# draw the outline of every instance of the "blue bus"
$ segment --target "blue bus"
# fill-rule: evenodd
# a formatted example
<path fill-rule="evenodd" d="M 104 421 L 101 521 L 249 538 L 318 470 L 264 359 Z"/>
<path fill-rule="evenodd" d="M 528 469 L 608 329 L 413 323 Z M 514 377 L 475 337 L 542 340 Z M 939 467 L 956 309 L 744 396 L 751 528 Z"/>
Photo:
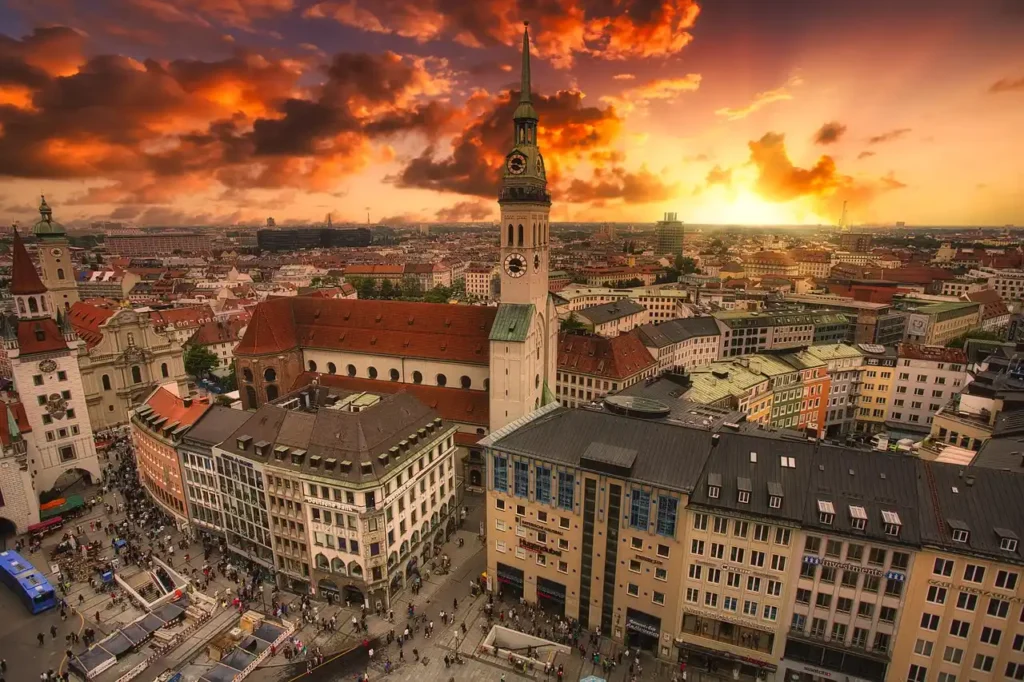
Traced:
<path fill-rule="evenodd" d="M 35 569 L 33 565 L 15 551 L 0 552 L 0 580 L 13 590 L 33 615 L 57 607 L 57 599 L 53 588 L 45 577 Z"/>

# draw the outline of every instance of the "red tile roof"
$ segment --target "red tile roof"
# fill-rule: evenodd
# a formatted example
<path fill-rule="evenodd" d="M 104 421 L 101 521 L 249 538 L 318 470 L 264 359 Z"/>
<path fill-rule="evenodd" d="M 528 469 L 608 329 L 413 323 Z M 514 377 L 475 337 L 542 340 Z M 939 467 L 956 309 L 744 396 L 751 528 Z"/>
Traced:
<path fill-rule="evenodd" d="M 83 302 L 75 302 L 69 312 L 69 319 L 77 335 L 86 342 L 88 348 L 93 348 L 102 340 L 103 334 L 100 326 L 116 313 L 116 310 L 94 306 Z"/>
<path fill-rule="evenodd" d="M 610 338 L 593 335 L 563 333 L 559 334 L 558 355 L 558 369 L 562 371 L 585 374 L 619 380 L 627 378 L 654 366 L 656 362 L 634 329 L 629 333 Z"/>
<path fill-rule="evenodd" d="M 5 446 L 9 446 L 12 444 L 8 413 L 13 416 L 18 428 L 23 433 L 32 431 L 31 426 L 28 420 L 23 404 L 19 402 L 4 403 L 4 413 L 0 413 L 0 441 Z"/>
<path fill-rule="evenodd" d="M 968 360 L 966 353 L 962 349 L 907 343 L 899 343 L 897 347 L 898 357 L 905 358 L 950 363 L 966 364 Z"/>
<path fill-rule="evenodd" d="M 205 346 L 229 342 L 234 343 L 238 341 L 238 334 L 246 325 L 246 321 L 237 317 L 233 317 L 226 320 L 218 320 L 206 322 L 198 329 L 188 341 L 189 345 Z"/>
<path fill-rule="evenodd" d="M 459 432 L 455 432 L 455 444 L 463 446 L 475 446 L 484 436 L 473 433 Z"/>
<path fill-rule="evenodd" d="M 489 393 L 485 391 L 422 385 L 308 372 L 304 372 L 296 380 L 291 390 L 297 390 L 306 386 L 316 377 L 322 386 L 335 387 L 347 390 L 389 394 L 407 392 L 429 407 L 436 410 L 444 420 L 487 427 L 489 421 Z"/>
<path fill-rule="evenodd" d="M 43 284 L 17 230 L 15 230 L 12 243 L 12 252 L 13 260 L 10 293 L 14 295 L 28 295 L 45 293 L 47 289 Z"/>
<path fill-rule="evenodd" d="M 32 320 L 22 320 L 18 322 L 17 335 L 19 349 L 21 356 L 37 353 L 67 350 L 68 345 L 56 323 L 51 317 Z"/>
<path fill-rule="evenodd" d="M 162 428 L 176 422 L 181 426 L 192 426 L 211 406 L 207 399 L 201 398 L 190 400 L 190 404 L 186 406 L 184 399 L 176 395 L 165 388 L 161 387 L 156 389 L 153 393 L 144 403 L 153 409 L 153 413 L 167 419 Z"/>
<path fill-rule="evenodd" d="M 287 297 L 270 299 L 259 304 L 242 340 L 234 352 L 236 356 L 270 354 L 301 347 L 392 356 L 413 357 L 483 365 L 489 363 L 489 334 L 497 311 L 495 307 L 470 306 L 392 301 Z"/>

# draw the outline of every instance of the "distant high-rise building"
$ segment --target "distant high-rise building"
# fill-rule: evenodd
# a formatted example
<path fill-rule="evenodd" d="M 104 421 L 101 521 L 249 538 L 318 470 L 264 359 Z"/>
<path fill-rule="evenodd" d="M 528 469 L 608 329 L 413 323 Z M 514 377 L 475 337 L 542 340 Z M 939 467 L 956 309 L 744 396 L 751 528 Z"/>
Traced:
<path fill-rule="evenodd" d="M 678 220 L 676 213 L 664 213 L 664 220 L 657 222 L 658 255 L 681 255 L 683 251 L 684 241 L 684 224 Z"/>
<path fill-rule="evenodd" d="M 866 252 L 871 249 L 872 237 L 869 233 L 845 232 L 840 234 L 840 250 L 862 253 Z"/>
<path fill-rule="evenodd" d="M 269 251 L 298 250 L 314 248 L 347 247 L 361 247 L 368 246 L 372 240 L 371 229 L 359 227 L 350 229 L 329 228 L 261 229 L 257 231 L 257 241 L 259 249 Z"/>
<path fill-rule="evenodd" d="M 272 217 L 268 217 L 266 221 L 266 227 L 271 228 L 276 226 L 276 222 L 274 218 Z"/>

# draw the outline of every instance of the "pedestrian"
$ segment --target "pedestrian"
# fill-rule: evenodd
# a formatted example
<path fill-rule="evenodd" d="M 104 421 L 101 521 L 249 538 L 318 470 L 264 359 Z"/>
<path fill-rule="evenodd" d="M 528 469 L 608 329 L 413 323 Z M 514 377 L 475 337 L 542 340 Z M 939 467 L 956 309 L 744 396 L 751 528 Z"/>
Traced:
<path fill-rule="evenodd" d="M 51 625 L 50 631 L 52 639 L 56 639 L 57 632 L 57 628 L 55 625 Z"/>
<path fill-rule="evenodd" d="M 45 637 L 43 633 L 38 633 L 37 636 L 39 646 L 43 646 L 43 645 L 45 641 Z"/>

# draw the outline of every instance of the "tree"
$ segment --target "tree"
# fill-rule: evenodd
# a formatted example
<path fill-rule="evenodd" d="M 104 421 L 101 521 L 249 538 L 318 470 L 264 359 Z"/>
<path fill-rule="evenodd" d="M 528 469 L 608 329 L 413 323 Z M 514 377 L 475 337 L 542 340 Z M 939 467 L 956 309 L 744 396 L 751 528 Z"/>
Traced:
<path fill-rule="evenodd" d="M 348 281 L 356 288 L 359 299 L 372 299 L 376 298 L 376 284 L 372 279 L 366 278 L 352 278 Z"/>
<path fill-rule="evenodd" d="M 404 300 L 416 300 L 420 298 L 421 294 L 420 286 L 418 280 L 414 277 L 404 277 L 401 283 L 401 298 Z"/>
<path fill-rule="evenodd" d="M 425 294 L 424 300 L 428 302 L 437 303 L 447 303 L 451 298 L 451 289 L 442 285 L 438 285 Z"/>
<path fill-rule="evenodd" d="M 586 329 L 586 325 L 578 319 L 574 312 L 567 317 L 561 320 L 560 327 L 560 331 L 565 332 L 572 332 Z"/>
<path fill-rule="evenodd" d="M 220 380 L 220 385 L 225 392 L 230 392 L 238 389 L 235 364 L 232 362 L 227 376 Z"/>
<path fill-rule="evenodd" d="M 394 284 L 389 280 L 385 279 L 381 283 L 379 291 L 379 298 L 386 300 L 390 300 L 396 297 L 396 292 Z"/>
<path fill-rule="evenodd" d="M 203 346 L 194 345 L 188 347 L 184 354 L 183 358 L 186 371 L 190 376 L 197 378 L 206 377 L 218 363 L 218 357 Z"/>

